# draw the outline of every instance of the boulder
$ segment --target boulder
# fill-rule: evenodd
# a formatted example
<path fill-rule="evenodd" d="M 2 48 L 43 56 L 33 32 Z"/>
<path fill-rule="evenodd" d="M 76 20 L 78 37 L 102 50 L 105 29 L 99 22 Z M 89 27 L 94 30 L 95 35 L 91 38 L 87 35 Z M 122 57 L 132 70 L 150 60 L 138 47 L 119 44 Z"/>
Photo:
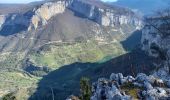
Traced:
<path fill-rule="evenodd" d="M 142 83 L 145 81 L 145 82 L 150 80 L 148 80 L 148 76 L 147 75 L 143 73 L 139 73 L 138 75 L 137 73 L 136 81 Z"/>
<path fill-rule="evenodd" d="M 127 76 L 127 80 L 128 82 L 132 82 L 136 79 L 132 76 Z"/>
<path fill-rule="evenodd" d="M 113 81 L 119 81 L 119 77 L 118 74 L 112 73 L 110 76 L 110 80 Z"/>
<path fill-rule="evenodd" d="M 157 88 L 159 96 L 159 97 L 163 97 L 167 96 L 167 92 L 162 88 Z"/>
<path fill-rule="evenodd" d="M 146 81 L 145 83 L 144 81 L 144 85 L 143 85 L 146 90 L 150 90 L 154 88 L 153 87 L 150 83 Z"/>

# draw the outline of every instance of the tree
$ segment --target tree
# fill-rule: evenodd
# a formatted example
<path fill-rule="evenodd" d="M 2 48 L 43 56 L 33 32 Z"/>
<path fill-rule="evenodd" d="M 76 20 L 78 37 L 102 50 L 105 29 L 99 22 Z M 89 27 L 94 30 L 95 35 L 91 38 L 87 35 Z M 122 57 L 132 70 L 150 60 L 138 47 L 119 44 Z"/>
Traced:
<path fill-rule="evenodd" d="M 12 94 L 14 93 L 10 93 L 2 97 L 2 100 L 16 100 L 16 97 Z"/>
<path fill-rule="evenodd" d="M 82 79 L 81 77 L 80 84 L 80 91 L 81 95 L 80 93 L 80 99 L 83 100 L 90 100 L 91 93 L 92 95 L 90 83 L 88 78 L 84 77 Z"/>

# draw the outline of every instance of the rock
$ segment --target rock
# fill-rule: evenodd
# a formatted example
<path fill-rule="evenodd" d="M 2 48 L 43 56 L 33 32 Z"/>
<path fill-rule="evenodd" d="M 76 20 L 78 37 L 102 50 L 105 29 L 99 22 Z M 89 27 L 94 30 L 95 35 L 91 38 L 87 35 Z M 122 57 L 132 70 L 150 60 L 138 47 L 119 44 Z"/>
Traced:
<path fill-rule="evenodd" d="M 118 75 L 119 79 L 123 79 L 124 77 L 122 73 L 118 73 Z"/>
<path fill-rule="evenodd" d="M 96 22 L 101 25 L 105 26 L 109 26 L 113 27 L 125 24 L 131 24 L 137 27 L 141 27 L 142 26 L 142 22 L 141 22 L 139 17 L 138 17 L 132 12 L 122 8 L 116 7 L 108 7 L 103 4 L 103 6 L 97 5 L 102 2 L 96 0 L 92 1 L 95 2 L 95 5 L 93 5 L 87 0 L 87 2 L 83 0 L 73 0 L 73 1 L 69 7 L 71 9 L 76 12 L 77 12 L 82 15 Z M 123 10 L 120 10 L 121 9 Z"/>
<path fill-rule="evenodd" d="M 153 96 L 149 95 L 145 97 L 145 100 L 159 100 L 157 99 Z"/>
<path fill-rule="evenodd" d="M 143 85 L 146 90 L 150 90 L 154 88 L 153 87 L 149 82 L 144 82 L 144 85 Z"/>
<path fill-rule="evenodd" d="M 31 21 L 31 23 L 28 29 L 29 30 L 33 29 L 37 29 L 39 25 L 46 25 L 48 20 L 55 15 L 62 13 L 63 13 L 68 5 L 68 2 L 66 1 L 58 1 L 54 3 L 50 2 L 44 4 L 40 7 L 34 11 L 35 13 L 32 18 Z"/>
<path fill-rule="evenodd" d="M 131 76 L 127 76 L 127 80 L 128 82 L 132 82 L 136 79 L 135 78 Z"/>
<path fill-rule="evenodd" d="M 155 97 L 157 97 L 157 89 L 152 89 L 144 91 L 143 90 L 142 94 L 145 99 L 149 100 L 149 98 L 153 98 L 150 100 L 155 100 Z"/>
<path fill-rule="evenodd" d="M 95 82 L 92 86 L 93 94 L 91 98 L 91 100 L 106 100 L 104 99 L 111 100 L 132 100 L 130 99 L 131 97 L 121 93 L 121 92 L 117 85 L 115 85 L 119 82 L 113 82 L 112 84 L 112 81 L 116 79 L 116 80 L 120 78 L 123 78 L 121 74 L 112 74 L 111 77 L 112 80 L 108 80 L 103 78 L 100 78 L 96 84 Z"/>
<path fill-rule="evenodd" d="M 133 99 L 129 96 L 116 95 L 111 99 L 108 100 L 131 100 Z"/>
<path fill-rule="evenodd" d="M 0 15 L 0 31 L 6 19 L 6 16 L 4 15 Z"/>
<path fill-rule="evenodd" d="M 167 92 L 162 88 L 157 88 L 159 95 L 159 97 L 166 97 L 167 96 Z"/>
<path fill-rule="evenodd" d="M 170 80 L 168 80 L 166 84 L 170 89 Z"/>
<path fill-rule="evenodd" d="M 110 76 L 110 80 L 113 81 L 119 81 L 119 77 L 118 74 L 112 73 Z"/>
<path fill-rule="evenodd" d="M 143 87 L 143 84 L 135 82 L 132 84 L 137 87 Z"/>
<path fill-rule="evenodd" d="M 112 73 L 110 76 L 110 80 L 112 81 L 116 81 L 118 84 L 119 85 L 123 84 L 123 83 L 127 82 L 127 80 L 128 78 L 126 78 L 123 76 L 124 75 L 120 73 L 116 74 Z M 132 77 L 129 77 L 129 78 L 130 81 Z"/>
<path fill-rule="evenodd" d="M 120 83 L 121 85 L 127 82 L 127 79 L 125 78 L 121 79 L 120 78 Z"/>
<path fill-rule="evenodd" d="M 79 98 L 73 95 L 69 96 L 66 100 L 81 100 Z"/>
<path fill-rule="evenodd" d="M 161 79 L 155 79 L 154 85 L 161 87 L 165 87 L 164 81 Z"/>
<path fill-rule="evenodd" d="M 154 83 L 156 79 L 153 75 L 149 75 L 148 79 L 149 83 L 154 84 Z"/>
<path fill-rule="evenodd" d="M 159 64 L 156 64 L 157 69 L 154 73 L 154 76 L 156 76 L 162 79 L 165 79 L 170 76 L 169 74 L 170 68 L 169 70 L 170 54 L 170 36 L 169 29 L 165 28 L 164 25 L 168 20 L 169 22 L 170 20 L 170 19 L 167 19 L 167 21 L 161 20 L 163 16 L 156 16 L 158 17 L 153 17 L 148 19 L 146 22 L 145 26 L 142 30 L 142 37 L 141 41 L 142 45 L 142 49 L 147 52 L 150 56 L 160 59 Z M 157 28 L 160 29 L 158 28 L 162 27 L 164 32 L 158 31 Z M 152 26 L 150 23 L 151 21 L 153 24 Z M 167 34 L 164 34 L 165 33 Z"/>
<path fill-rule="evenodd" d="M 143 83 L 145 81 L 149 81 L 148 78 L 148 76 L 146 74 L 140 73 L 138 75 L 137 73 L 136 81 L 139 82 Z"/>

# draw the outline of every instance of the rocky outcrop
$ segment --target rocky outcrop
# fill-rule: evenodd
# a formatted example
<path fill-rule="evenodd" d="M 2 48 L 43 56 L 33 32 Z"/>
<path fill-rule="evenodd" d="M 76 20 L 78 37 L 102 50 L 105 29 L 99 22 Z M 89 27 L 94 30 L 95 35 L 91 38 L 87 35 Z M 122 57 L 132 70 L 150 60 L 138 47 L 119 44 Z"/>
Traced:
<path fill-rule="evenodd" d="M 6 19 L 5 15 L 0 15 L 0 31 Z"/>
<path fill-rule="evenodd" d="M 170 96 L 170 89 L 167 87 L 165 86 L 169 85 L 161 79 L 157 78 L 153 76 L 152 75 L 148 76 L 142 73 L 139 73 L 136 78 L 134 78 L 131 76 L 124 77 L 121 73 L 117 74 L 115 74 L 113 73 L 110 77 L 110 79 L 101 78 L 95 83 L 93 83 L 92 90 L 93 94 L 91 98 L 91 100 L 131 100 L 136 99 L 153 100 L 168 100 Z M 131 94 L 127 94 L 126 91 L 127 87 L 128 89 L 128 91 L 132 91 L 136 93 L 136 96 L 133 93 L 133 95 L 129 92 Z M 136 97 L 137 97 L 138 98 L 134 98 L 134 96 Z M 136 90 L 138 91 L 135 91 Z"/>
<path fill-rule="evenodd" d="M 52 17 L 56 15 L 57 14 L 63 13 L 68 5 L 68 2 L 64 1 L 58 1 L 54 3 L 53 2 L 49 2 L 44 4 L 40 7 L 38 9 L 34 9 L 34 13 L 35 13 L 32 18 L 31 20 L 31 24 L 29 28 L 27 29 L 29 30 L 34 29 L 38 29 L 36 28 L 40 25 L 46 25 L 48 20 Z"/>
<path fill-rule="evenodd" d="M 159 63 L 154 65 L 157 67 L 157 71 L 154 73 L 157 75 L 163 78 L 163 77 L 165 78 L 169 77 L 169 73 L 170 61 L 170 35 L 167 34 L 169 30 L 168 29 L 164 29 L 167 27 L 165 27 L 162 31 L 163 24 L 168 22 L 162 20 L 162 18 L 151 18 L 146 20 L 146 24 L 143 30 L 141 42 L 142 44 L 142 49 L 147 52 L 151 56 L 153 56 L 159 59 L 160 59 Z M 168 20 L 170 20 L 169 18 Z"/>
<path fill-rule="evenodd" d="M 106 26 L 117 27 L 121 25 L 128 24 L 130 24 L 136 26 L 136 28 L 140 28 L 142 25 L 141 19 L 135 15 L 132 11 L 123 8 L 115 7 L 110 7 L 104 6 L 104 4 L 103 3 L 96 0 L 92 1 L 88 0 L 87 1 L 79 0 L 64 0 L 66 1 L 62 1 L 52 2 L 46 3 L 41 6 L 37 9 L 34 10 L 35 14 L 33 16 L 31 20 L 31 24 L 28 30 L 35 29 L 40 25 L 46 25 L 48 20 L 57 14 L 63 13 L 67 8 L 71 9 L 75 14 L 76 15 L 83 17 L 85 17 L 96 22 L 101 25 Z"/>

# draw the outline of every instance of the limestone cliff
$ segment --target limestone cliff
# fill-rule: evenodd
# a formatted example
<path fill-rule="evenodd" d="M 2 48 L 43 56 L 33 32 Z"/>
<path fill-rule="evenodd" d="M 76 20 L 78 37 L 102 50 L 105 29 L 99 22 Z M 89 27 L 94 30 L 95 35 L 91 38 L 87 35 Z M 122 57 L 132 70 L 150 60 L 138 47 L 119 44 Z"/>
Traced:
<path fill-rule="evenodd" d="M 31 25 L 28 30 L 31 30 L 32 28 L 35 29 L 40 25 L 46 25 L 48 20 L 52 17 L 57 14 L 63 13 L 65 10 L 67 5 L 68 5 L 66 1 L 59 1 L 54 3 L 50 2 L 46 3 L 41 6 L 37 9 L 36 10 L 35 8 L 33 12 L 35 13 L 32 18 L 31 21 Z"/>
<path fill-rule="evenodd" d="M 89 0 L 85 1 L 81 0 L 73 0 L 73 1 L 69 7 L 69 8 L 82 15 L 85 17 L 89 18 L 89 19 L 93 20 L 99 24 L 105 26 L 110 26 L 114 27 L 115 26 L 119 26 L 125 24 L 131 24 L 137 26 L 141 26 L 141 20 L 131 11 L 130 10 L 119 7 L 111 6 L 107 5 L 107 6 L 103 3 L 97 0 Z"/>
<path fill-rule="evenodd" d="M 0 30 L 3 24 L 4 24 L 5 20 L 6 19 L 4 15 L 0 15 Z"/>
<path fill-rule="evenodd" d="M 48 2 L 42 5 L 37 9 L 34 9 L 33 12 L 35 13 L 32 18 L 31 20 L 31 24 L 28 30 L 35 29 L 40 25 L 46 25 L 48 20 L 54 16 L 61 13 L 65 12 L 66 9 L 71 9 L 75 14 L 76 15 L 87 18 L 96 22 L 99 24 L 104 26 L 119 27 L 120 25 L 129 24 L 136 26 L 136 28 L 140 28 L 142 25 L 142 23 L 139 17 L 135 15 L 135 13 L 127 9 L 122 8 L 118 7 L 108 7 L 103 3 L 99 1 L 95 0 L 94 1 L 90 0 L 85 1 L 81 0 L 66 0 L 62 1 Z"/>
<path fill-rule="evenodd" d="M 142 49 L 149 53 L 150 56 L 153 56 L 159 59 L 160 59 L 159 63 L 154 65 L 157 67 L 158 67 L 159 70 L 155 72 L 157 73 L 159 77 L 166 78 L 168 76 L 169 76 L 170 59 L 170 38 L 169 31 L 168 27 L 164 27 L 165 23 L 169 22 L 170 19 L 165 19 L 168 21 L 164 21 L 166 20 L 162 18 L 150 18 L 146 20 L 146 24 L 143 30 L 142 38 L 141 41 L 142 45 Z"/>
<path fill-rule="evenodd" d="M 11 23 L 15 23 L 23 25 L 27 27 L 29 31 L 33 29 L 37 29 L 39 25 L 40 26 L 43 26 L 47 24 L 49 19 L 50 19 L 58 14 L 64 13 L 66 9 L 72 10 L 75 14 L 76 16 L 83 17 L 87 18 L 99 24 L 104 26 L 119 27 L 122 25 L 130 25 L 128 24 L 135 26 L 137 29 L 142 27 L 142 22 L 140 18 L 133 12 L 131 10 L 115 6 L 111 6 L 97 0 L 59 0 L 57 1 L 53 1 L 47 2 L 43 4 L 35 5 L 37 6 L 33 9 L 23 14 L 17 13 L 10 13 L 12 14 L 8 15 L 8 19 L 10 20 L 10 22 L 8 21 L 8 23 L 4 22 L 6 17 L 5 15 L 1 15 L 0 18 L 0 26 L 2 26 L 2 23 L 8 24 Z M 19 21 L 18 19 L 19 17 Z"/>

